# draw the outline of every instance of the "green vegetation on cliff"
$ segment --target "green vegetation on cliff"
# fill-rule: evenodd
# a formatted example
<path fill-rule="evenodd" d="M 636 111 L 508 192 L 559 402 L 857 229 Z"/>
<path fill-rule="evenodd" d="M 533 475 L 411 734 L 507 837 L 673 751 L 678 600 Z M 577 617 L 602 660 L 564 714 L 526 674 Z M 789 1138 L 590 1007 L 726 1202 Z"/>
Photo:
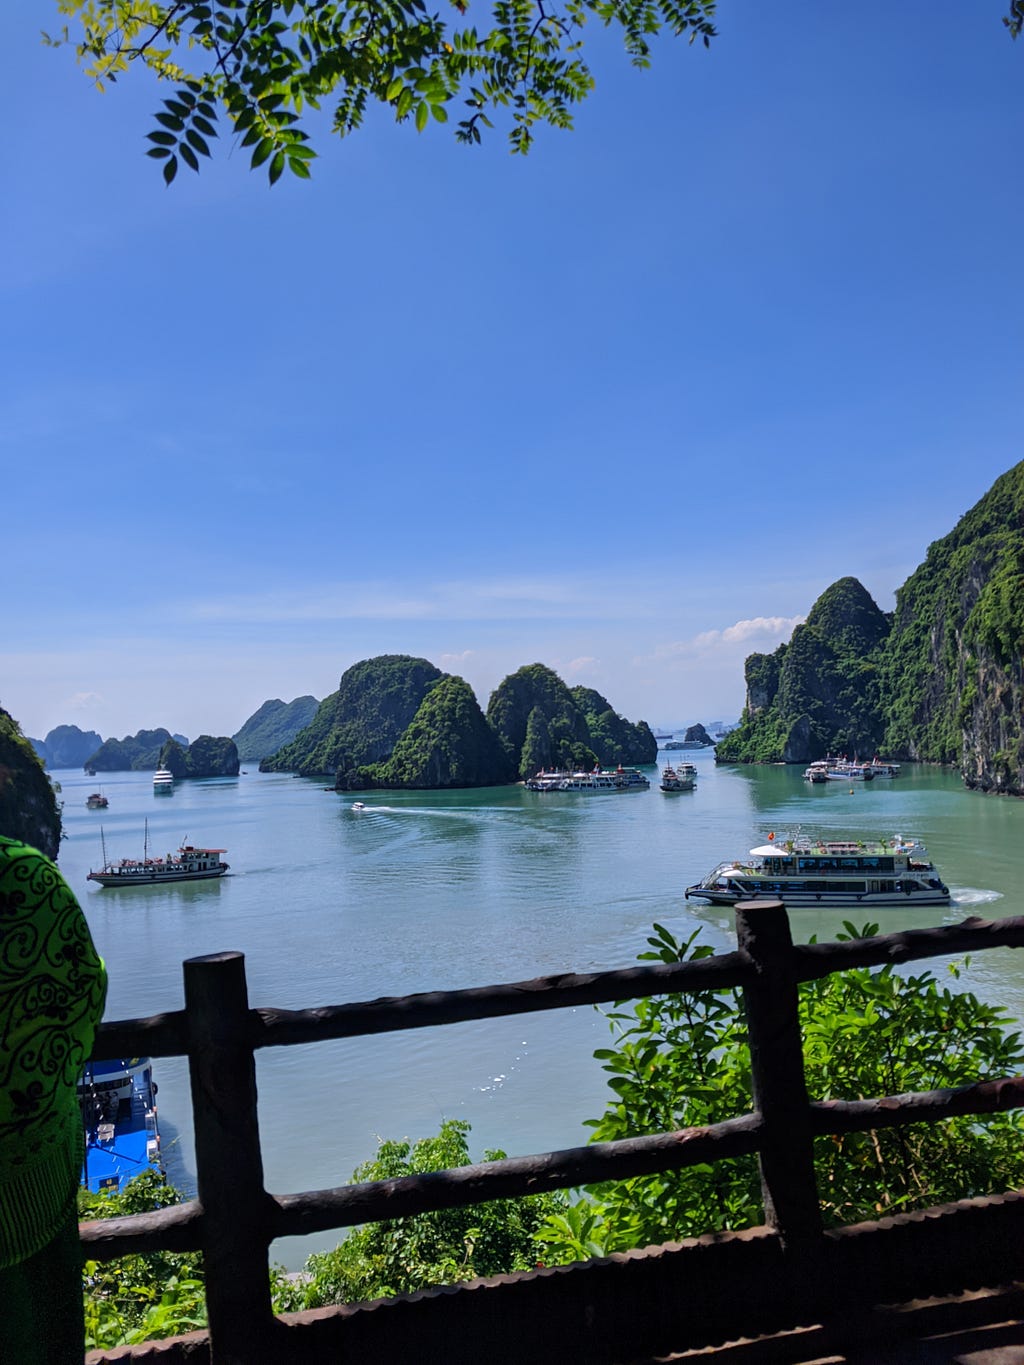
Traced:
<path fill-rule="evenodd" d="M 571 691 L 552 669 L 538 663 L 524 666 L 503 680 L 490 699 L 487 714 L 519 776 L 526 778 L 542 768 L 593 768 L 596 764 L 655 763 L 658 746 L 646 721 L 632 724 L 614 712 L 607 700 L 594 690 L 579 686 Z"/>
<path fill-rule="evenodd" d="M 986 495 L 963 516 L 950 534 L 930 545 L 925 561 L 898 591 L 891 622 L 854 578 L 844 578 L 821 595 L 803 626 L 771 655 L 754 654 L 746 660 L 747 703 L 740 727 L 718 744 L 717 759 L 728 762 L 807 761 L 831 750 L 868 756 L 878 750 L 893 758 L 958 764 L 969 786 L 1024 796 L 1024 461 L 1000 477 Z"/>
<path fill-rule="evenodd" d="M 514 780 L 514 771 L 503 747 L 482 712 L 470 686 L 462 678 L 447 676 L 441 679 L 427 695 L 409 726 L 399 739 L 389 760 L 368 770 L 376 786 L 434 789 L 496 785 Z"/>
<path fill-rule="evenodd" d="M 123 740 L 107 739 L 86 761 L 86 765 L 100 771 L 120 771 L 127 770 L 142 771 L 154 769 L 158 766 L 162 749 L 173 737 L 167 729 L 159 728 L 154 730 L 139 730 L 135 736 L 125 736 Z"/>
<path fill-rule="evenodd" d="M 430 689 L 445 675 L 427 660 L 404 655 L 384 655 L 355 664 L 342 675 L 338 690 L 321 702 L 311 722 L 289 743 L 260 763 L 260 771 L 285 771 L 311 776 L 332 776 L 354 773 L 359 769 L 388 760 L 399 738 L 408 727 Z"/>
<path fill-rule="evenodd" d="M 307 695 L 298 698 L 287 704 L 278 699 L 265 701 L 232 737 L 237 747 L 240 760 L 244 762 L 257 762 L 272 755 L 295 738 L 298 733 L 311 723 L 317 711 L 319 703 L 313 696 Z"/>
<path fill-rule="evenodd" d="M 1024 461 L 1000 477 L 986 495 L 967 512 L 950 534 L 932 544 L 923 563 L 898 591 L 893 628 L 884 664 L 888 722 L 885 741 L 891 751 L 910 758 L 960 764 L 969 785 L 1024 794 L 1024 736 L 1021 721 L 1024 693 Z"/>
<path fill-rule="evenodd" d="M 0 835 L 25 841 L 52 859 L 57 858 L 61 833 L 61 814 L 55 791 L 43 768 L 42 763 L 28 739 L 24 737 L 18 723 L 0 706 Z"/>
<path fill-rule="evenodd" d="M 217 737 L 202 735 L 185 748 L 172 738 L 162 748 L 159 755 L 159 765 L 168 768 L 176 778 L 200 778 L 238 775 L 240 765 L 238 752 L 233 740 L 227 737 Z"/>
<path fill-rule="evenodd" d="M 621 764 L 654 764 L 657 760 L 657 742 L 646 721 L 631 723 L 614 711 L 607 700 L 595 690 L 581 686 L 571 688 L 571 696 L 586 718 L 591 746 L 604 766 L 609 767 Z"/>
<path fill-rule="evenodd" d="M 807 762 L 832 750 L 869 757 L 879 750 L 885 725 L 878 673 L 890 623 L 858 580 L 848 576 L 833 584 L 815 603 L 804 625 L 797 626 L 788 645 L 783 645 L 771 655 L 750 655 L 746 665 L 748 700 L 740 726 L 720 741 L 715 752 L 719 762 Z"/>

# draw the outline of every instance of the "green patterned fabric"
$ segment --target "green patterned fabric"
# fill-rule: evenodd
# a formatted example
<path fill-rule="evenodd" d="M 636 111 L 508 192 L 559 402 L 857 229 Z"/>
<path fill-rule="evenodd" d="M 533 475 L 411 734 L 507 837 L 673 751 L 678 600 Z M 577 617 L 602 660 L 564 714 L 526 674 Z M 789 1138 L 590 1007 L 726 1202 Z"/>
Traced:
<path fill-rule="evenodd" d="M 106 974 L 77 901 L 55 865 L 36 850 L 20 842 L 0 837 L 0 1269 L 33 1256 L 60 1232 L 74 1203 L 82 1162 L 83 1130 L 75 1086 L 93 1047 L 95 1029 L 101 1020 L 106 990 Z"/>

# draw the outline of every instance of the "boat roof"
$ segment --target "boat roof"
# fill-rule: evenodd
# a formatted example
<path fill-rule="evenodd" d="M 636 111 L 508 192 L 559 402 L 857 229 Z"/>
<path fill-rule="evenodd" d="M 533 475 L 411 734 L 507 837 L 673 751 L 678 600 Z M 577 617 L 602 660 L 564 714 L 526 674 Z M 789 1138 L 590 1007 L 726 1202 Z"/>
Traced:
<path fill-rule="evenodd" d="M 760 857 L 801 855 L 820 856 L 854 856 L 858 855 L 877 856 L 913 851 L 923 852 L 923 846 L 915 839 L 897 836 L 891 840 L 832 841 L 820 841 L 807 839 L 774 841 L 750 850 L 750 855 Z"/>

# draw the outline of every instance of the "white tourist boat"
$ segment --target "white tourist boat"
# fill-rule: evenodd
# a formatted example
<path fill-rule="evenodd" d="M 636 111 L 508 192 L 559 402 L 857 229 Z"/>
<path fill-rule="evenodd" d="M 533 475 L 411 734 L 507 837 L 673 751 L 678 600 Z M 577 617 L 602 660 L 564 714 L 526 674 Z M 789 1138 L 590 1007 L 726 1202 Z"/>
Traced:
<path fill-rule="evenodd" d="M 663 792 L 678 792 L 695 790 L 697 775 L 696 765 L 690 763 L 679 763 L 667 766 L 662 771 L 660 787 Z"/>
<path fill-rule="evenodd" d="M 814 784 L 825 783 L 829 780 L 829 773 L 828 764 L 823 760 L 819 760 L 811 763 L 805 770 L 803 775 L 804 779 Z"/>
<path fill-rule="evenodd" d="M 168 769 L 164 767 L 159 767 L 154 774 L 153 781 L 154 792 L 160 794 L 169 793 L 173 791 L 174 779 L 173 773 Z"/>
<path fill-rule="evenodd" d="M 920 841 L 899 836 L 885 841 L 819 841 L 803 838 L 775 841 L 771 834 L 767 844 L 750 850 L 750 859 L 721 863 L 701 881 L 685 889 L 686 898 L 698 898 L 719 906 L 759 898 L 779 899 L 789 906 L 949 906 L 951 895 Z"/>
<path fill-rule="evenodd" d="M 615 794 L 630 791 L 647 791 L 651 783 L 647 777 L 634 768 L 623 768 L 620 764 L 614 771 L 597 768 L 591 771 L 579 770 L 575 771 L 541 770 L 532 778 L 525 780 L 526 789 L 537 792 L 564 792 L 588 794 Z"/>
<path fill-rule="evenodd" d="M 99 871 L 90 871 L 86 878 L 105 887 L 139 886 L 184 881 L 206 880 L 223 876 L 229 869 L 229 865 L 220 859 L 227 849 L 201 847 L 182 843 L 176 854 L 169 853 L 163 858 L 150 857 L 148 853 L 148 820 L 145 825 L 143 859 L 107 860 L 103 832 L 101 828 L 101 843 L 104 863 Z"/>

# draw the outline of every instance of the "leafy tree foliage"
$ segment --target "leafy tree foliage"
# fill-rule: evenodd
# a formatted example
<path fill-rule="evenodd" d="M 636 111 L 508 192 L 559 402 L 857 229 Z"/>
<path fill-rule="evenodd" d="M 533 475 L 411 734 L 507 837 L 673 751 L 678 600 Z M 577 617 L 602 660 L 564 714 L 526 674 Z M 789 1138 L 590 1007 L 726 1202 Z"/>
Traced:
<path fill-rule="evenodd" d="M 358 1302 L 488 1275 L 533 1268 L 536 1262 L 535 1232 L 543 1221 L 566 1203 L 561 1194 L 545 1194 L 478 1205 L 469 1208 L 436 1211 L 354 1229 L 335 1250 L 312 1256 L 307 1263 L 306 1307 L 318 1307 L 334 1303 Z M 461 1120 L 444 1120 L 438 1135 L 415 1142 L 382 1141 L 375 1159 L 364 1164 L 353 1173 L 353 1182 L 376 1181 L 470 1165 L 467 1137 L 471 1125 Z M 504 1159 L 504 1151 L 487 1151 L 484 1161 Z"/>
<path fill-rule="evenodd" d="M 812 1099 L 854 1099 L 965 1085 L 1019 1072 L 1024 1047 L 1005 1010 L 981 1003 L 973 994 L 944 986 L 931 972 L 901 975 L 889 964 L 881 969 L 853 969 L 800 986 L 800 1013 L 808 1088 Z M 645 999 L 609 1014 L 616 1045 L 600 1051 L 614 1096 L 602 1117 L 592 1122 L 594 1140 L 609 1140 L 714 1123 L 753 1110 L 749 1057 L 741 993 L 729 990 Z M 967 1116 L 942 1122 L 816 1139 L 815 1152 L 825 1222 L 838 1225 L 1019 1186 L 1024 1177 L 1024 1116 L 1018 1111 L 984 1118 Z M 579 1205 L 550 1219 L 539 1235 L 549 1248 L 549 1259 L 563 1261 L 713 1231 L 758 1225 L 763 1217 L 757 1166 L 752 1157 L 592 1188 Z M 699 943 L 699 929 L 682 941 L 657 924 L 640 959 L 673 962 L 709 957 L 713 949 Z M 877 934 L 877 924 L 857 930 L 847 923 L 844 938 Z"/>
<path fill-rule="evenodd" d="M 172 88 L 147 138 L 169 184 L 182 163 L 197 171 L 200 157 L 208 157 L 222 115 L 250 153 L 252 167 L 266 166 L 272 184 L 286 171 L 306 179 L 314 153 L 301 120 L 306 111 L 333 100 L 332 130 L 342 136 L 360 128 L 371 100 L 388 107 L 399 123 L 411 122 L 421 133 L 431 121 L 444 124 L 462 101 L 454 136 L 462 143 L 477 144 L 497 113 L 510 118 L 509 140 L 513 152 L 528 152 L 538 123 L 571 128 L 573 108 L 595 85 L 582 51 L 587 20 L 620 29 L 628 56 L 640 68 L 650 65 L 652 40 L 662 31 L 710 43 L 716 0 L 554 0 L 494 0 L 482 26 L 468 20 L 469 0 L 450 0 L 452 13 L 432 12 L 419 0 L 125 0 L 58 0 L 58 9 L 73 21 L 77 58 L 100 88 L 117 81 L 134 64 Z M 67 26 L 51 43 L 71 41 Z"/>
<path fill-rule="evenodd" d="M 107 1350 L 189 1332 L 206 1327 L 205 1285 L 202 1254 L 159 1251 L 140 1255 L 129 1255 L 110 1262 L 85 1261 L 84 1272 L 86 1348 Z M 131 1180 L 123 1191 L 95 1193 L 80 1189 L 78 1193 L 78 1212 L 80 1221 L 112 1218 L 152 1211 L 181 1203 L 184 1197 L 161 1174 L 150 1168 Z M 294 1311 L 300 1306 L 299 1294 L 291 1280 L 277 1267 L 271 1269 L 271 1294 L 276 1313 Z"/>

